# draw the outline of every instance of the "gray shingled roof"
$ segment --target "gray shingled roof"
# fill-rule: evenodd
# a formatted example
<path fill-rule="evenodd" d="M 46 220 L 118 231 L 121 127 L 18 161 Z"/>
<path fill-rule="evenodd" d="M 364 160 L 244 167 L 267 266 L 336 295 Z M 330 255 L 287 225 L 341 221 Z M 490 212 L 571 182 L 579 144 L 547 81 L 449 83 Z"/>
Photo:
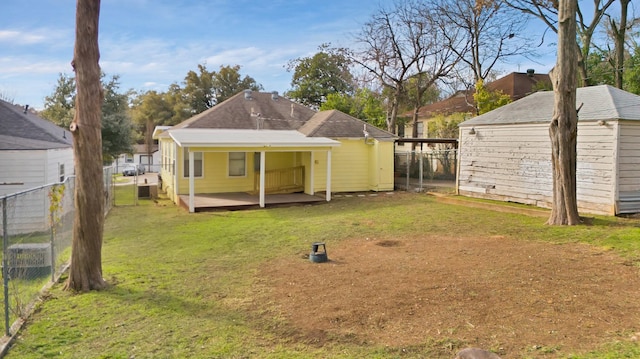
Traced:
<path fill-rule="evenodd" d="M 640 120 L 640 96 L 624 91 L 608 85 L 578 88 L 576 95 L 576 108 L 582 105 L 579 114 L 579 121 L 620 120 Z M 554 91 L 545 91 L 535 93 L 509 104 L 461 123 L 459 127 L 465 127 L 477 125 L 531 123 L 541 123 L 550 122 L 553 114 L 554 102 Z"/>
<path fill-rule="evenodd" d="M 315 114 L 313 110 L 280 96 L 276 96 L 272 93 L 264 93 L 251 91 L 249 99 L 245 97 L 245 92 L 241 92 L 221 103 L 201 113 L 196 115 L 173 127 L 173 129 L 184 128 L 207 128 L 230 129 L 257 129 L 259 120 L 263 129 L 284 130 L 291 130 L 296 129 Z"/>
<path fill-rule="evenodd" d="M 227 129 L 256 129 L 260 128 L 266 130 L 297 130 L 309 137 L 352 138 L 364 138 L 364 124 L 371 136 L 377 139 L 392 139 L 396 137 L 392 134 L 374 127 L 356 118 L 335 110 L 317 112 L 305 106 L 273 93 L 256 92 L 252 91 L 239 93 L 225 101 L 171 128 L 172 129 L 190 128 Z"/>
<path fill-rule="evenodd" d="M 43 119 L 28 111 L 25 113 L 24 108 L 0 100 L 0 150 L 37 150 L 63 148 L 71 147 L 73 142 L 71 133 L 47 120 Z"/>
<path fill-rule="evenodd" d="M 309 137 L 349 138 L 364 138 L 364 132 L 365 128 L 371 137 L 381 140 L 387 139 L 394 140 L 396 136 L 386 131 L 382 130 L 363 121 L 337 110 L 322 111 L 317 113 L 302 126 L 297 130 Z"/>

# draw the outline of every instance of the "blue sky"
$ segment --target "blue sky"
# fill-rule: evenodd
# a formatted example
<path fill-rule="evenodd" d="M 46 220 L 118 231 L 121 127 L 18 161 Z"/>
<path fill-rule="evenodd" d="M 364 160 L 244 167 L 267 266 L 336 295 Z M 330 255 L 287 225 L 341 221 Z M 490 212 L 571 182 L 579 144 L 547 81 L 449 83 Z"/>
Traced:
<path fill-rule="evenodd" d="M 139 91 L 152 90 L 165 91 L 170 83 L 181 83 L 189 70 L 196 70 L 198 64 L 205 63 L 209 70 L 217 70 L 220 65 L 241 65 L 241 75 L 248 75 L 264 86 L 265 91 L 285 91 L 290 89 L 291 74 L 284 67 L 290 59 L 313 55 L 320 44 L 327 43 L 338 46 L 349 46 L 351 37 L 381 4 L 371 0 L 270 0 L 264 1 L 232 0 L 101 0 L 99 45 L 101 53 L 100 67 L 108 75 L 120 75 L 121 91 L 132 89 Z M 26 104 L 39 109 L 43 108 L 44 97 L 52 93 L 60 73 L 73 75 L 70 63 L 73 55 L 76 0 L 3 0 L 0 10 L 0 94 L 19 104 Z M 553 59 L 537 63 L 523 58 L 497 68 L 504 73 L 535 68 L 537 72 L 547 72 L 553 64 Z M 551 52 L 545 43 L 541 51 Z M 381 3 L 393 3 L 389 0 Z"/>

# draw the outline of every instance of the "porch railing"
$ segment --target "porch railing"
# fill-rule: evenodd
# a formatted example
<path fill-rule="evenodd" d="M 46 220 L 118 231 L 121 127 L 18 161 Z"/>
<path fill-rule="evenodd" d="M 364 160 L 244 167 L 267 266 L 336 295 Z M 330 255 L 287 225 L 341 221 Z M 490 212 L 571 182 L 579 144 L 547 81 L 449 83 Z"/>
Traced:
<path fill-rule="evenodd" d="M 288 168 L 269 170 L 265 170 L 265 178 L 264 185 L 266 194 L 283 193 L 291 193 L 304 191 L 304 185 L 305 181 L 304 174 L 304 166 L 297 166 Z M 260 185 L 260 173 L 255 171 L 254 184 L 254 193 L 259 193 Z"/>

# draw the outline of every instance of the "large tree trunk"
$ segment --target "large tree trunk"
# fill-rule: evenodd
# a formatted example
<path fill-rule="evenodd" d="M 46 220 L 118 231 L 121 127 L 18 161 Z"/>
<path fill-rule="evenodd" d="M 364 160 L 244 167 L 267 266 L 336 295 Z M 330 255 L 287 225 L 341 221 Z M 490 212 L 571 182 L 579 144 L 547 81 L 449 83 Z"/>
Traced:
<path fill-rule="evenodd" d="M 75 214 L 70 271 L 65 289 L 85 292 L 104 288 L 106 284 L 102 276 L 101 255 L 104 221 L 104 193 L 102 161 L 101 116 L 103 97 L 100 79 L 98 31 L 100 0 L 78 0 L 76 12 L 76 37 L 73 64 L 76 75 L 77 96 L 75 117 L 70 129 L 73 130 L 76 177 L 75 196 Z"/>
<path fill-rule="evenodd" d="M 577 49 L 575 44 L 576 34 L 576 16 L 577 0 L 559 0 L 558 19 L 559 24 L 557 60 L 551 75 L 555 97 L 555 103 L 553 116 L 549 130 L 552 148 L 553 196 L 553 205 L 550 217 L 547 223 L 553 225 L 573 225 L 581 223 L 577 208 L 576 183 L 577 139 L 576 84 L 577 60 Z"/>

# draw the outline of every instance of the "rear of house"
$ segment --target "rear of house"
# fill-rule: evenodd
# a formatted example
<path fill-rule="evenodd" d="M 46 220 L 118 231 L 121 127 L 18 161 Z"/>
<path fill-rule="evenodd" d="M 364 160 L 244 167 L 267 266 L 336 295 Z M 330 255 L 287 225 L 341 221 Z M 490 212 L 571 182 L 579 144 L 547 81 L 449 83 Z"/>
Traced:
<path fill-rule="evenodd" d="M 553 110 L 554 92 L 539 92 L 508 105 L 464 122 L 460 126 L 460 139 L 459 172 L 457 178 L 457 189 L 461 195 L 529 204 L 546 208 L 551 208 L 553 195 L 552 188 L 551 147 L 548 129 Z M 578 208 L 580 212 L 611 215 L 640 212 L 640 173 L 637 169 L 640 165 L 640 97 L 606 85 L 578 89 L 576 109 L 582 105 L 579 113 L 577 147 L 577 169 L 576 173 Z"/>
<path fill-rule="evenodd" d="M 317 112 L 272 93 L 260 93 L 245 91 L 210 109 L 164 131 L 157 131 L 154 136 L 159 140 L 161 156 L 161 188 L 178 205 L 187 194 L 191 204 L 194 194 L 233 193 L 237 192 L 250 193 L 260 196 L 262 207 L 264 194 L 300 192 L 311 195 L 324 192 L 328 201 L 332 192 L 379 191 L 393 190 L 393 148 L 396 136 L 336 110 Z"/>

